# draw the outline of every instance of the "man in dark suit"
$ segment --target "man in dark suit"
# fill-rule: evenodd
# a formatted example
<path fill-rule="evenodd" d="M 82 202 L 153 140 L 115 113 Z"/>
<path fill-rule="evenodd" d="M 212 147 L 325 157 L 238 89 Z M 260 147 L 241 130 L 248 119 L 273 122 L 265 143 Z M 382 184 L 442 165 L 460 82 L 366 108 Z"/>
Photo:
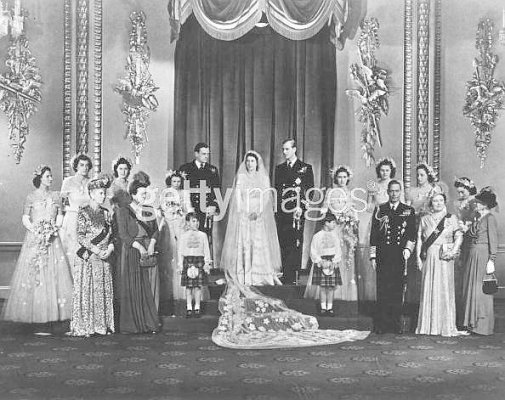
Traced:
<path fill-rule="evenodd" d="M 374 319 L 374 329 L 376 333 L 383 333 L 388 332 L 401 333 L 400 320 L 402 309 L 402 303 L 403 283 L 405 278 L 407 261 L 413 251 L 416 239 L 416 230 L 415 211 L 412 207 L 400 202 L 401 184 L 393 179 L 388 186 L 389 201 L 376 207 L 373 214 L 370 241 L 370 258 L 377 275 L 377 301 Z"/>
<path fill-rule="evenodd" d="M 185 179 L 189 182 L 190 189 L 203 189 L 201 193 L 196 190 L 192 190 L 190 196 L 191 204 L 198 216 L 200 224 L 199 229 L 204 232 L 209 236 L 211 235 L 212 225 L 212 217 L 219 211 L 214 189 L 220 189 L 220 180 L 218 168 L 209 163 L 210 148 L 208 144 L 204 143 L 198 143 L 194 149 L 194 160 L 181 166 L 178 170 L 185 175 Z M 203 193 L 204 188 L 207 192 L 204 197 Z"/>
<path fill-rule="evenodd" d="M 288 284 L 296 283 L 296 271 L 300 269 L 301 265 L 303 244 L 303 236 L 305 217 L 306 204 L 305 203 L 307 191 L 314 186 L 314 179 L 312 166 L 298 159 L 296 153 L 296 143 L 294 139 L 287 139 L 282 144 L 283 154 L 286 161 L 276 166 L 275 173 L 275 186 L 277 193 L 277 202 L 276 219 L 283 269 L 283 282 Z"/>

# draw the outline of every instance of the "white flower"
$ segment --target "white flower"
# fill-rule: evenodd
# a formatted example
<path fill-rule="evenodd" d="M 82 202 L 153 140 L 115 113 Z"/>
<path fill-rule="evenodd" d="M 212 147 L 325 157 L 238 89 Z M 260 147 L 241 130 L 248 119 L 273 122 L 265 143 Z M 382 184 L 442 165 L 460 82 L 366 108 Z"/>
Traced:
<path fill-rule="evenodd" d="M 253 324 L 249 324 L 248 328 L 251 330 L 256 330 L 256 326 Z"/>
<path fill-rule="evenodd" d="M 293 324 L 292 327 L 295 330 L 299 330 L 303 327 L 302 326 L 299 322 L 297 322 Z"/>
<path fill-rule="evenodd" d="M 266 330 L 266 328 L 262 326 L 258 327 L 258 330 L 262 332 L 265 332 Z"/>
<path fill-rule="evenodd" d="M 263 321 L 264 324 L 267 325 L 270 323 L 269 319 L 267 318 L 266 317 Z"/>

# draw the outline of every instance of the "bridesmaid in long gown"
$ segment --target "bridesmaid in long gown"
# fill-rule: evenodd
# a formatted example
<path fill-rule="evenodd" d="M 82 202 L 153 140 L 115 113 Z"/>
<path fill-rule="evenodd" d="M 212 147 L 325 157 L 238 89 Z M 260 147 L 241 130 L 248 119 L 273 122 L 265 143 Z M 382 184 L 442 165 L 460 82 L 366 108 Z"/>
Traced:
<path fill-rule="evenodd" d="M 463 281 L 464 309 L 464 326 L 472 333 L 487 335 L 493 334 L 494 328 L 494 310 L 493 295 L 483 294 L 482 285 L 484 277 L 495 272 L 495 262 L 498 246 L 498 226 L 496 218 L 490 211 L 497 206 L 496 195 L 491 188 L 487 187 L 482 189 L 480 193 L 475 196 L 478 218 L 470 227 L 466 233 L 469 238 L 469 250 L 465 266 L 465 273 Z"/>
<path fill-rule="evenodd" d="M 455 180 L 454 185 L 458 194 L 458 198 L 454 203 L 455 214 L 459 221 L 468 226 L 472 223 L 476 215 L 475 195 L 477 194 L 477 189 L 473 181 L 466 177 L 462 177 Z M 455 261 L 455 290 L 456 304 L 457 324 L 458 328 L 463 326 L 463 317 L 464 313 L 463 306 L 463 285 L 464 267 L 467 258 L 470 244 L 468 235 L 464 235 L 459 254 Z"/>
<path fill-rule="evenodd" d="M 454 260 L 459 250 L 462 240 L 462 233 L 455 215 L 448 214 L 446 207 L 446 196 L 442 193 L 436 193 L 430 201 L 432 212 L 422 217 L 420 223 L 416 250 L 418 267 L 422 273 L 421 298 L 416 334 L 455 336 L 459 335 L 456 325 L 456 309 L 454 283 Z M 431 234 L 437 235 L 436 231 L 439 223 L 443 223 L 443 228 L 433 242 L 429 245 Z M 425 261 L 421 259 L 423 247 L 427 247 Z M 445 255 L 442 260 L 440 254 Z"/>
<path fill-rule="evenodd" d="M 416 216 L 416 225 L 418 229 L 421 217 L 430 214 L 430 209 L 429 205 L 431 197 L 436 193 L 444 192 L 439 183 L 435 172 L 432 167 L 425 163 L 419 163 L 416 168 L 417 185 L 406 190 L 406 204 L 414 208 Z M 415 257 L 410 257 L 408 264 L 408 278 L 407 288 L 408 286 L 407 298 L 408 302 L 414 303 L 418 303 L 420 300 L 421 274 L 417 267 Z"/>
<path fill-rule="evenodd" d="M 77 239 L 77 213 L 80 206 L 86 204 L 89 200 L 89 194 L 87 189 L 87 185 L 89 181 L 89 173 L 92 167 L 91 159 L 86 154 L 78 154 L 72 161 L 72 165 L 75 175 L 64 179 L 61 188 L 61 195 L 66 205 L 62 228 L 60 233 L 61 239 L 69 264 L 73 270 L 76 253 L 79 247 Z"/>
<path fill-rule="evenodd" d="M 193 211 L 190 200 L 189 192 L 183 190 L 184 176 L 178 171 L 169 170 L 165 181 L 166 189 L 162 195 L 161 206 L 162 217 L 165 221 L 160 233 L 160 270 L 161 286 L 164 292 L 174 300 L 185 300 L 185 288 L 180 285 L 180 274 L 177 269 L 177 242 L 184 230 L 186 213 Z M 162 292 L 163 297 L 166 294 Z"/>
<path fill-rule="evenodd" d="M 321 212 L 324 214 L 329 211 L 335 215 L 337 226 L 334 232 L 339 237 L 339 241 L 341 245 L 341 253 L 342 261 L 340 267 L 340 272 L 342 285 L 337 286 L 334 292 L 334 299 L 349 301 L 357 301 L 358 297 L 358 293 L 355 260 L 355 253 L 358 242 L 358 228 L 359 230 L 358 210 L 366 208 L 366 204 L 358 204 L 356 200 L 352 195 L 349 186 L 353 174 L 350 167 L 340 165 L 331 171 L 334 187 L 328 191 Z M 311 282 L 310 276 L 308 282 Z"/>
<path fill-rule="evenodd" d="M 148 183 L 134 180 L 130 185 L 129 192 L 132 197 L 132 203 L 118 209 L 117 218 L 119 236 L 121 241 L 121 249 L 120 316 L 120 325 L 119 329 L 121 333 L 140 333 L 157 332 L 160 328 L 157 308 L 151 286 L 150 268 L 140 267 L 140 256 L 146 254 L 150 255 L 154 254 L 159 233 L 154 208 L 145 205 Z"/>
<path fill-rule="evenodd" d="M 409 189 L 406 194 L 406 204 L 412 206 L 415 210 L 417 223 L 419 223 L 421 217 L 430 213 L 429 205 L 430 199 L 434 193 L 439 193 L 443 191 L 437 181 L 437 176 L 432 167 L 425 163 L 419 163 L 416 168 L 417 185 Z"/>
<path fill-rule="evenodd" d="M 132 200 L 128 193 L 128 178 L 131 172 L 132 166 L 132 161 L 123 156 L 119 156 L 116 160 L 113 161 L 112 166 L 114 179 L 111 185 L 107 190 L 107 199 L 111 210 L 115 207 L 119 207 L 127 204 Z"/>
<path fill-rule="evenodd" d="M 34 173 L 33 183 L 36 189 L 28 195 L 24 205 L 22 221 L 27 230 L 11 283 L 11 291 L 5 307 L 3 318 L 8 320 L 31 323 L 42 323 L 65 320 L 71 318 L 72 306 L 72 279 L 70 269 L 61 242 L 58 232 L 58 227 L 61 223 L 61 205 L 59 193 L 49 190 L 53 180 L 50 167 L 42 165 Z"/>
<path fill-rule="evenodd" d="M 113 291 L 111 266 L 108 260 L 114 251 L 114 245 L 111 241 L 110 212 L 102 205 L 106 199 L 106 190 L 110 184 L 110 180 L 106 177 L 91 180 L 88 184 L 90 199 L 89 204 L 79 208 L 77 220 L 77 235 L 80 248 L 77 253 L 74 270 L 74 289 L 72 319 L 70 326 L 70 334 L 74 336 L 81 336 L 88 337 L 94 334 L 103 335 L 114 332 Z"/>
<path fill-rule="evenodd" d="M 357 272 L 361 276 L 358 287 L 358 296 L 361 300 L 376 301 L 376 274 L 371 265 L 369 259 L 369 241 L 371 228 L 372 214 L 373 210 L 379 205 L 388 201 L 389 197 L 387 191 L 388 185 L 391 180 L 395 178 L 397 170 L 395 161 L 391 158 L 386 157 L 379 160 L 376 164 L 375 170 L 377 179 L 367 183 L 367 212 L 359 214 L 364 216 L 361 219 L 361 225 L 363 229 L 359 236 L 362 240 L 359 253 L 360 260 L 357 265 L 363 267 Z M 400 201 L 404 202 L 404 193 L 402 189 Z"/>

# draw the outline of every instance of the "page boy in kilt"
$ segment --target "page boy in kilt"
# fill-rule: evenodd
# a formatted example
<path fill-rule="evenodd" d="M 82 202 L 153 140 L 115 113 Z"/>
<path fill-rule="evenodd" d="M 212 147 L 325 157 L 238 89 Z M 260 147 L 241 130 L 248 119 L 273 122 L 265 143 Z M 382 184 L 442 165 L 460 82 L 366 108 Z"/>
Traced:
<path fill-rule="evenodd" d="M 201 310 L 200 306 L 201 300 L 201 291 L 202 287 L 208 284 L 208 274 L 210 270 L 210 265 L 211 259 L 208 239 L 206 234 L 198 230 L 199 226 L 199 220 L 196 213 L 191 212 L 186 215 L 186 221 L 189 229 L 183 233 L 178 241 L 178 268 L 181 273 L 181 286 L 186 287 L 187 310 L 187 318 L 192 316 L 199 318 L 201 314 Z M 194 302 L 194 311 L 193 308 L 193 300 Z"/>

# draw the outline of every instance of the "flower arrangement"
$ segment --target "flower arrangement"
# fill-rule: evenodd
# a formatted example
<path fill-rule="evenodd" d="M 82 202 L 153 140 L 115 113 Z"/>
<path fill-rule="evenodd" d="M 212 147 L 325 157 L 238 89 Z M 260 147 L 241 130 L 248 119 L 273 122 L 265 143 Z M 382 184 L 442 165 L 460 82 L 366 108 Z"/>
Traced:
<path fill-rule="evenodd" d="M 122 111 L 126 116 L 126 132 L 125 137 L 129 138 L 132 146 L 132 151 L 135 156 L 135 160 L 138 165 L 140 154 L 148 139 L 147 134 L 147 120 L 151 111 L 155 111 L 159 105 L 154 93 L 158 89 L 155 85 L 151 75 L 148 69 L 150 60 L 150 52 L 147 42 L 147 32 L 145 24 L 145 14 L 142 11 L 138 12 L 134 12 L 129 16 L 132 23 L 132 28 L 129 41 L 130 49 L 125 70 L 125 77 L 120 79 L 118 84 L 114 90 L 123 96 L 123 106 Z"/>
<path fill-rule="evenodd" d="M 382 114 L 387 115 L 389 111 L 389 104 L 388 99 L 390 92 L 388 87 L 390 79 L 388 71 L 377 66 L 377 61 L 375 57 L 375 51 L 380 45 L 378 35 L 379 23 L 377 19 L 373 18 L 363 20 L 361 24 L 361 33 L 357 41 L 360 64 L 354 62 L 350 67 L 350 73 L 351 79 L 357 83 L 359 88 L 346 90 L 346 94 L 359 100 L 361 105 L 357 112 L 358 119 L 362 124 L 361 140 L 363 155 L 368 168 L 376 161 L 373 154 L 376 143 L 382 147 L 381 133 L 379 123 Z"/>
<path fill-rule="evenodd" d="M 358 243 L 359 221 L 355 213 L 350 207 L 344 211 L 336 213 L 335 214 L 337 225 L 343 226 L 342 233 L 342 238 L 344 242 L 348 248 L 348 254 L 343 255 L 347 263 L 346 267 L 350 270 L 351 265 L 354 261 L 354 257 L 352 257 L 355 251 L 356 247 Z"/>
<path fill-rule="evenodd" d="M 58 233 L 58 228 L 53 221 L 49 220 L 41 220 L 33 226 L 33 232 L 35 236 L 35 242 L 37 246 L 37 249 L 33 264 L 34 266 L 34 271 L 36 278 L 35 277 L 36 284 L 40 284 L 39 278 L 41 269 L 45 266 L 45 260 L 48 253 L 48 249 L 51 243 L 54 238 Z"/>
<path fill-rule="evenodd" d="M 20 35 L 11 41 L 7 54 L 8 56 L 5 64 L 10 70 L 0 76 L 0 109 L 6 113 L 8 117 L 9 137 L 17 165 L 20 163 L 24 151 L 24 147 L 29 131 L 28 119 L 37 111 L 36 103 L 39 103 L 41 99 L 41 89 L 42 81 L 35 57 L 32 56 L 28 46 L 28 41 L 25 35 Z"/>
<path fill-rule="evenodd" d="M 476 47 L 479 51 L 479 57 L 475 58 L 473 62 L 474 70 L 472 79 L 467 82 L 467 89 L 463 111 L 463 115 L 470 119 L 470 122 L 474 129 L 475 139 L 475 144 L 480 162 L 481 169 L 484 166 L 487 155 L 487 151 L 491 141 L 491 132 L 495 128 L 498 115 L 498 110 L 505 108 L 504 100 L 505 88 L 505 83 L 499 81 L 494 77 L 494 73 L 498 60 L 498 56 L 491 51 L 494 44 L 494 37 L 493 35 L 494 23 L 491 19 L 484 19 L 479 22 L 476 37 Z"/>

